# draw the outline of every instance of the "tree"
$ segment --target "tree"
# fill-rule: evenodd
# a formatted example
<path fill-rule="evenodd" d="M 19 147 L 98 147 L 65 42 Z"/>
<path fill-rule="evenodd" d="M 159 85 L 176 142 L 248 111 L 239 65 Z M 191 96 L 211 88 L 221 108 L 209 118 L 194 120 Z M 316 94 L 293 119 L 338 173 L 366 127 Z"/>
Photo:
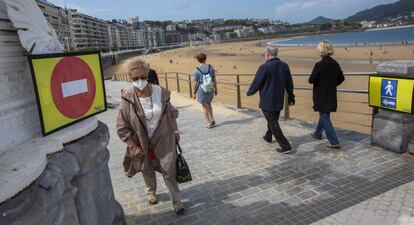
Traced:
<path fill-rule="evenodd" d="M 320 30 L 322 31 L 326 31 L 331 29 L 332 28 L 332 24 L 330 23 L 326 23 L 321 25 L 320 26 Z"/>

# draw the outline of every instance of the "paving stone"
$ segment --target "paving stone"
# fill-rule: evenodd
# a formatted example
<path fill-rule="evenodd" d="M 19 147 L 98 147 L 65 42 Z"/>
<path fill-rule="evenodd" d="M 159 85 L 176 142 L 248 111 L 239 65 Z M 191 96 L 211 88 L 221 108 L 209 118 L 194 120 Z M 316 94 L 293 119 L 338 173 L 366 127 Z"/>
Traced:
<path fill-rule="evenodd" d="M 115 122 L 117 110 L 112 108 L 97 117 L 108 125 L 111 137 L 108 147 L 111 155 L 109 165 L 115 196 L 124 209 L 129 224 L 256 224 L 307 224 L 321 220 L 321 224 L 349 224 L 352 215 L 353 224 L 388 224 L 384 221 L 402 224 L 410 224 L 413 216 L 412 210 L 414 202 L 414 157 L 395 154 L 369 145 L 369 135 L 358 134 L 337 129 L 343 148 L 337 151 L 326 150 L 323 142 L 314 141 L 309 135 L 314 129 L 316 125 L 295 120 L 279 121 L 284 133 L 297 150 L 296 154 L 286 155 L 275 153 L 276 143 L 269 144 L 264 142 L 261 137 L 266 131 L 266 123 L 261 114 L 254 112 L 237 112 L 214 103 L 215 118 L 218 126 L 212 129 L 205 129 L 203 114 L 199 105 L 195 105 L 188 99 L 173 93 L 172 102 L 179 110 L 178 122 L 181 133 L 181 145 L 193 176 L 193 181 L 179 186 L 181 187 L 186 216 L 178 216 L 172 211 L 169 196 L 162 178 L 158 173 L 158 192 L 160 199 L 159 205 L 151 207 L 146 203 L 145 185 L 140 174 L 130 179 L 125 177 L 122 166 L 125 146 L 117 137 Z M 106 86 L 108 94 L 114 96 L 119 95 L 120 89 L 131 84 L 119 82 L 108 82 Z M 378 198 L 385 193 L 392 193 L 383 198 Z M 392 191 L 402 189 L 398 195 Z M 297 195 L 291 197 L 287 192 Z M 354 207 L 353 211 L 346 210 Z M 364 206 L 364 202 L 371 203 Z"/>
<path fill-rule="evenodd" d="M 300 187 L 297 186 L 297 187 L 292 188 L 286 191 L 287 194 L 291 196 L 293 196 L 304 191 L 304 189 Z"/>
<path fill-rule="evenodd" d="M 318 194 L 313 191 L 309 190 L 309 191 L 304 192 L 297 195 L 298 198 L 302 199 L 306 199 L 314 196 Z"/>

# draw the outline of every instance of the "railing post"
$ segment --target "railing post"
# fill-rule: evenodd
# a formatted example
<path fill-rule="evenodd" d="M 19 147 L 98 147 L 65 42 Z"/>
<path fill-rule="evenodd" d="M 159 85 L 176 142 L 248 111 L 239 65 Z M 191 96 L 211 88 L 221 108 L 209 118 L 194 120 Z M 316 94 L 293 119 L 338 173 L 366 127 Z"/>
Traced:
<path fill-rule="evenodd" d="M 288 97 L 287 92 L 285 92 L 285 99 L 284 103 L 285 105 L 284 114 L 284 118 L 285 120 L 289 120 L 290 118 L 290 111 Z"/>
<path fill-rule="evenodd" d="M 240 109 L 242 107 L 241 102 L 241 98 L 240 83 L 240 76 L 238 75 L 236 75 L 236 79 L 237 83 L 236 81 L 237 97 L 237 108 Z"/>
<path fill-rule="evenodd" d="M 168 77 L 166 72 L 165 75 L 165 86 L 166 84 L 165 88 L 168 90 L 169 89 L 168 84 Z"/>
<path fill-rule="evenodd" d="M 179 75 L 177 72 L 176 74 L 177 88 L 177 92 L 180 92 L 180 86 L 179 79 Z"/>
<path fill-rule="evenodd" d="M 192 90 L 191 79 L 191 75 L 188 75 L 189 89 L 190 98 L 194 97 L 193 96 Z"/>

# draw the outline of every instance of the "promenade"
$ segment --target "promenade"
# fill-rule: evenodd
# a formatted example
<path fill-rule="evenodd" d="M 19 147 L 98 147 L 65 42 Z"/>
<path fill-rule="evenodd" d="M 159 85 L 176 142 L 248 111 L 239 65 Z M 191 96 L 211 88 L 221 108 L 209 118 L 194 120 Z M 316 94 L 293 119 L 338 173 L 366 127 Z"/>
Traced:
<path fill-rule="evenodd" d="M 289 155 L 280 154 L 275 151 L 276 143 L 269 144 L 263 141 L 262 137 L 266 130 L 266 123 L 261 114 L 255 111 L 238 111 L 218 105 L 214 105 L 217 127 L 212 129 L 205 128 L 201 107 L 191 99 L 173 93 L 172 102 L 179 110 L 178 122 L 181 133 L 181 144 L 193 177 L 193 182 L 180 185 L 186 214 L 182 216 L 176 216 L 172 211 L 168 193 L 161 176 L 158 176 L 158 194 L 160 202 L 153 207 L 147 204 L 143 179 L 140 174 L 130 179 L 124 176 L 122 162 L 126 146 L 117 138 L 115 126 L 117 109 L 110 109 L 97 117 L 109 126 L 111 137 L 108 147 L 111 154 L 109 166 L 116 198 L 123 207 L 129 224 L 264 224 L 414 224 L 414 157 L 406 154 L 402 155 L 392 153 L 369 145 L 369 135 L 342 130 L 337 132 L 343 147 L 341 150 L 329 150 L 325 148 L 328 140 L 316 141 L 309 135 L 316 125 L 298 120 L 281 121 L 282 128 L 296 152 Z M 106 81 L 106 86 L 109 103 L 117 103 L 120 99 L 120 88 L 129 87 L 130 83 Z"/>

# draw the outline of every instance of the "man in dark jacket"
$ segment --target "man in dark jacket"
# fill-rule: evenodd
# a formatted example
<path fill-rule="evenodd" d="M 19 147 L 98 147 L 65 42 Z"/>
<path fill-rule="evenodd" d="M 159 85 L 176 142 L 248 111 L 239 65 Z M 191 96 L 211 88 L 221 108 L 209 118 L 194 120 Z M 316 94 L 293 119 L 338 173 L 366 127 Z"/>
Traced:
<path fill-rule="evenodd" d="M 148 74 L 148 82 L 150 83 L 159 85 L 158 75 L 157 75 L 156 71 L 150 68 Z"/>
<path fill-rule="evenodd" d="M 284 102 L 285 91 L 287 91 L 289 105 L 294 105 L 295 101 L 295 96 L 293 93 L 293 82 L 289 67 L 286 63 L 277 58 L 278 48 L 270 46 L 266 48 L 265 56 L 266 62 L 260 66 L 250 87 L 247 93 L 248 96 L 252 96 L 258 91 L 260 91 L 260 101 L 259 105 L 268 123 L 268 130 L 263 138 L 265 141 L 270 143 L 272 140 L 272 133 L 281 148 L 277 148 L 276 150 L 281 153 L 290 153 L 292 150 L 289 142 L 284 135 L 278 123 L 280 112 L 283 108 Z"/>

